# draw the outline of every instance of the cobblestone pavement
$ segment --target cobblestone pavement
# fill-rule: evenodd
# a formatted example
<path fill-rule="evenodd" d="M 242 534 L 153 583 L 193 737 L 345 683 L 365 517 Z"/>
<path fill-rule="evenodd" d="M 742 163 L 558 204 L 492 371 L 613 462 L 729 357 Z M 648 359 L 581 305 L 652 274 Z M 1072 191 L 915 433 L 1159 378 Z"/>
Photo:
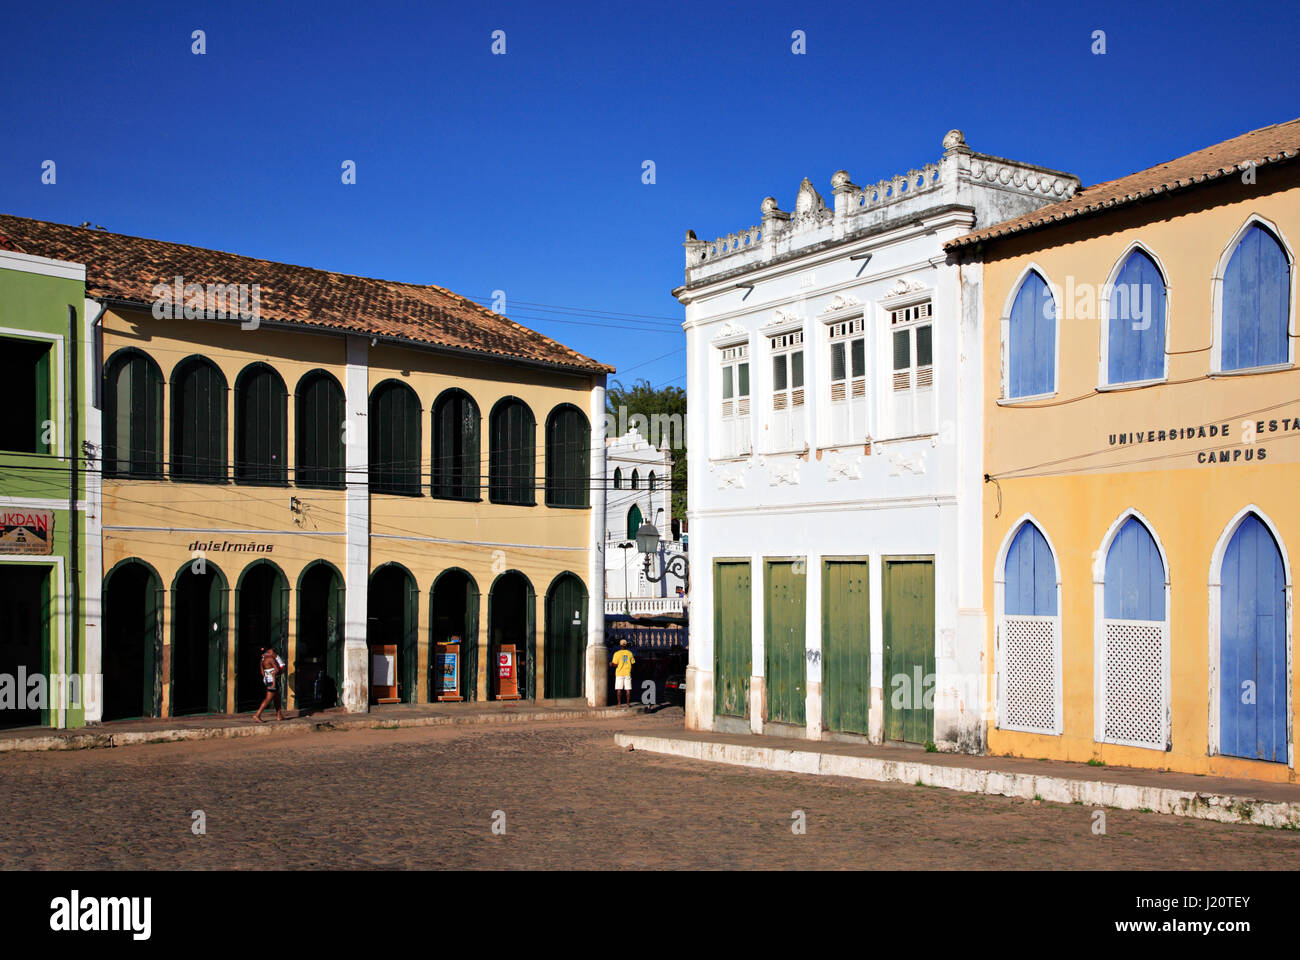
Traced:
<path fill-rule="evenodd" d="M 1092 810 L 904 785 L 766 772 L 622 750 L 612 742 L 615 731 L 670 733 L 683 725 L 680 707 L 613 720 L 490 726 L 351 731 L 284 738 L 147 745 L 113 749 L 0 756 L 0 795 L 6 804 L 0 827 L 0 865 L 7 869 L 478 868 L 1031 868 L 1140 869 L 1293 868 L 1300 857 L 1300 833 L 1107 809 L 1105 836 L 1092 834 Z M 191 833 L 191 813 L 206 813 L 206 835 Z M 791 827 L 796 809 L 806 813 L 806 834 L 794 835 Z M 492 834 L 493 814 L 504 811 L 506 834 Z"/>

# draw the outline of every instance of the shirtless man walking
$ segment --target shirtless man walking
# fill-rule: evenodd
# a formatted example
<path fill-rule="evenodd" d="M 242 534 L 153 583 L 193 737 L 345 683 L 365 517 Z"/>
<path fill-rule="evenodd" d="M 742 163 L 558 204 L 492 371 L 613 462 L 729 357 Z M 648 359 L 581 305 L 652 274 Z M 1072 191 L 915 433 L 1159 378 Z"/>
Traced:
<path fill-rule="evenodd" d="M 285 663 L 270 646 L 262 649 L 260 668 L 266 692 L 264 699 L 254 715 L 256 721 L 264 723 L 261 713 L 274 699 L 276 708 L 277 720 L 284 720 L 279 689 L 279 677 L 285 670 Z"/>

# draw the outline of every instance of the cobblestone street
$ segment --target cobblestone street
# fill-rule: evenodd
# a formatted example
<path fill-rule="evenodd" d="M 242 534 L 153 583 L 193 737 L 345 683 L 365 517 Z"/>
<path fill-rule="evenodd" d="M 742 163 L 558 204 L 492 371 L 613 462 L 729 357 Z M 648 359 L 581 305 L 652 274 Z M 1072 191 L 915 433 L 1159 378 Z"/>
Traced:
<path fill-rule="evenodd" d="M 682 728 L 682 710 L 670 707 L 656 715 L 605 720 L 339 732 L 293 737 L 199 742 L 0 756 L 0 793 L 7 807 L 0 828 L 0 863 L 7 869 L 185 869 L 516 868 L 569 869 L 934 868 L 1217 869 L 1293 868 L 1300 854 L 1300 833 L 1108 809 L 1106 835 L 1094 836 L 1090 809 L 908 786 L 766 772 L 620 750 L 612 741 L 615 731 L 669 733 Z M 206 813 L 206 836 L 191 833 L 191 813 Z M 806 812 L 806 835 L 791 832 L 793 811 Z M 505 812 L 505 835 L 492 834 L 494 810 Z"/>

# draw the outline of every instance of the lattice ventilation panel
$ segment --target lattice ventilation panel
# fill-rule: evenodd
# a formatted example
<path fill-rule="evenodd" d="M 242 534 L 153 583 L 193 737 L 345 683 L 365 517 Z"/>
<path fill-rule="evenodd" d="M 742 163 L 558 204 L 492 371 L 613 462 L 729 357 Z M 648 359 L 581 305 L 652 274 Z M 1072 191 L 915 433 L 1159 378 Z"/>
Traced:
<path fill-rule="evenodd" d="M 1104 624 L 1105 645 L 1103 670 L 1104 674 L 1103 735 L 1106 740 L 1140 745 L 1160 749 L 1165 748 L 1163 673 L 1164 624 L 1150 621 L 1106 620 Z"/>

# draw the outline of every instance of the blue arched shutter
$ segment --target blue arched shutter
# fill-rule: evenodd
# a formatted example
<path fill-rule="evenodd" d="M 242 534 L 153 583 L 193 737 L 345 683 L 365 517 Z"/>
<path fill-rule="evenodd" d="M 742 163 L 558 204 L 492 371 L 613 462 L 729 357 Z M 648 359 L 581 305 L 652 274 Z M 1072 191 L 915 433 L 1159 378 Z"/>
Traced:
<path fill-rule="evenodd" d="M 1289 355 L 1287 332 L 1290 304 L 1290 265 L 1281 244 L 1269 231 L 1253 225 L 1244 234 L 1231 258 L 1224 277 L 1222 296 L 1222 333 L 1221 368 L 1227 371 L 1286 363 Z"/>
<path fill-rule="evenodd" d="M 1144 525 L 1134 517 L 1129 517 L 1111 544 L 1107 554 L 1105 577 L 1104 617 L 1110 619 L 1163 621 L 1165 617 L 1165 574 L 1161 557 L 1152 536 Z"/>
<path fill-rule="evenodd" d="M 1009 320 L 1008 347 L 1008 394 L 1011 398 L 1053 393 L 1055 388 L 1056 327 L 1057 312 L 1055 300 L 1043 278 L 1034 271 L 1026 276 L 1014 301 Z"/>
<path fill-rule="evenodd" d="M 1015 537 L 1007 554 L 1005 566 L 1005 590 L 1004 609 L 1007 616 L 1055 616 L 1057 612 L 1056 572 L 1052 554 L 1044 536 L 1032 522 L 1025 522 Z"/>
<path fill-rule="evenodd" d="M 1108 380 L 1110 384 L 1130 383 L 1164 378 L 1165 372 L 1166 288 L 1164 278 L 1149 255 L 1140 250 L 1134 250 L 1128 256 L 1117 277 L 1109 298 L 1110 310 L 1108 333 Z"/>
<path fill-rule="evenodd" d="M 1240 524 L 1225 552 L 1221 580 L 1220 693 L 1221 730 L 1219 751 L 1227 755 L 1279 762 L 1288 761 L 1287 731 L 1286 592 L 1285 574 L 1278 546 L 1267 527 L 1252 514 Z"/>

